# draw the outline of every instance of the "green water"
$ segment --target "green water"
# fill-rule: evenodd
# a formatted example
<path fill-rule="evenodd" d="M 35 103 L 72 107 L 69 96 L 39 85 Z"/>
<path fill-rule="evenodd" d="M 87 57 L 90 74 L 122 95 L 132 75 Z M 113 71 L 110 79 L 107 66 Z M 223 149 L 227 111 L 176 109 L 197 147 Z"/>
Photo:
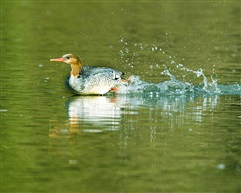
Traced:
<path fill-rule="evenodd" d="M 135 192 L 241 192 L 241 142 L 241 100 L 240 87 L 241 83 L 240 38 L 240 1 L 224 2 L 191 2 L 187 1 L 173 2 L 148 2 L 138 1 L 128 2 L 102 1 L 98 2 L 54 1 L 1 1 L 1 8 L 1 164 L 1 193 L 42 193 Z M 85 65 L 110 67 L 126 72 L 127 76 L 138 76 L 140 81 L 129 87 L 138 92 L 125 94 L 101 96 L 74 96 L 65 89 L 64 82 L 70 70 L 67 64 L 49 62 L 49 59 L 59 57 L 67 53 L 74 53 L 79 55 Z M 157 86 L 170 79 L 165 70 L 175 77 L 179 82 L 203 89 L 204 80 L 224 92 L 213 92 L 213 87 L 208 87 L 208 92 L 193 94 L 156 94 L 151 87 L 143 89 L 143 82 Z M 197 76 L 195 72 L 201 69 L 205 76 Z M 176 92 L 180 88 L 172 87 Z"/>

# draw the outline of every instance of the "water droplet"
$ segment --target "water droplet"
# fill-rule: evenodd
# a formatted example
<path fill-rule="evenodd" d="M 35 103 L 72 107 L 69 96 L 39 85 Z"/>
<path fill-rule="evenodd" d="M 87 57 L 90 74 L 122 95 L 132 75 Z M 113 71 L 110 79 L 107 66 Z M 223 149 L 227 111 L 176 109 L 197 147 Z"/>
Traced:
<path fill-rule="evenodd" d="M 217 165 L 217 167 L 218 169 L 223 170 L 226 168 L 225 164 L 221 164 L 223 163 Z"/>

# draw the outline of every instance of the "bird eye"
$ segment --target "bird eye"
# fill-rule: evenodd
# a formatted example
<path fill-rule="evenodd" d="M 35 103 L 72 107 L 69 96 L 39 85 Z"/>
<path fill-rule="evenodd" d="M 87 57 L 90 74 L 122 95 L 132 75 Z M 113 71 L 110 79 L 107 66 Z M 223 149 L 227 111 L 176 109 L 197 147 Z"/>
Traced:
<path fill-rule="evenodd" d="M 70 59 L 69 55 L 68 57 L 67 55 L 66 59 Z"/>

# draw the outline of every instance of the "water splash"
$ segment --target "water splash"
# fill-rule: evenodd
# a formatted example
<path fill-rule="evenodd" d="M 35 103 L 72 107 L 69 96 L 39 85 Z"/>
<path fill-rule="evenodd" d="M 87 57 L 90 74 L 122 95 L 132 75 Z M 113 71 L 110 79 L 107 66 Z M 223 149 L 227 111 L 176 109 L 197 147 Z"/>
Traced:
<path fill-rule="evenodd" d="M 170 77 L 171 79 L 163 82 L 155 83 L 149 83 L 142 80 L 137 76 L 131 76 L 128 81 L 128 83 L 120 88 L 119 93 L 124 94 L 143 94 L 151 96 L 175 95 L 221 95 L 225 94 L 234 95 L 241 95 L 241 85 L 237 84 L 229 85 L 224 85 L 218 84 L 216 79 L 211 76 L 211 82 L 209 82 L 202 69 L 196 71 L 185 68 L 190 72 L 192 72 L 198 77 L 203 77 L 203 82 L 199 84 L 195 85 L 188 82 L 184 82 L 177 80 L 175 76 L 168 71 L 170 70 L 164 70 L 160 75 L 165 75 Z"/>
<path fill-rule="evenodd" d="M 149 67 L 151 72 L 161 69 L 161 65 L 166 69 L 160 73 L 160 76 L 167 76 L 171 79 L 163 82 L 155 83 L 150 83 L 142 80 L 137 76 L 131 76 L 129 79 L 128 84 L 120 88 L 119 93 L 124 94 L 142 94 L 151 96 L 170 95 L 221 95 L 225 94 L 230 95 L 241 95 L 241 84 L 232 84 L 228 85 L 218 84 L 218 80 L 212 76 L 209 78 L 206 76 L 202 68 L 195 70 L 190 69 L 186 67 L 182 64 L 177 64 L 175 60 L 176 55 L 172 56 L 161 47 L 157 45 L 153 44 L 135 43 L 136 44 L 130 43 L 125 37 L 121 37 L 120 41 L 123 45 L 123 49 L 119 51 L 120 56 L 126 64 L 132 68 L 135 68 L 136 65 L 140 63 L 140 53 L 145 52 L 145 53 L 156 54 L 158 61 L 153 59 Z M 188 73 L 192 73 L 194 77 L 202 78 L 199 84 L 195 84 L 191 81 L 182 81 L 177 79 L 169 70 L 171 65 L 173 69 L 182 71 L 186 73 L 184 76 Z M 159 64 L 165 62 L 169 61 L 167 65 L 163 64 Z M 160 59 L 159 57 L 161 53 L 161 58 L 165 57 L 167 59 Z M 185 58 L 182 59 L 185 60 Z"/>
<path fill-rule="evenodd" d="M 119 93 L 126 94 L 147 94 L 152 96 L 167 95 L 181 95 L 187 93 L 193 92 L 193 88 L 190 84 L 186 83 L 176 80 L 174 76 L 170 76 L 172 77 L 171 80 L 158 83 L 157 84 L 153 83 L 149 83 L 142 80 L 137 76 L 131 76 L 129 79 L 128 85 L 121 87 Z"/>
<path fill-rule="evenodd" d="M 203 92 L 211 94 L 220 94 L 221 92 L 219 88 L 218 87 L 217 80 L 215 79 L 211 76 L 211 78 L 212 82 L 209 82 L 207 77 L 205 75 L 202 69 L 201 68 L 198 70 L 197 71 L 189 69 L 183 66 L 183 64 L 179 64 L 178 63 L 177 68 L 180 68 L 180 70 L 187 71 L 187 72 L 191 72 L 197 76 L 198 77 L 203 77 L 203 83 L 197 87 L 199 90 L 199 92 Z"/>

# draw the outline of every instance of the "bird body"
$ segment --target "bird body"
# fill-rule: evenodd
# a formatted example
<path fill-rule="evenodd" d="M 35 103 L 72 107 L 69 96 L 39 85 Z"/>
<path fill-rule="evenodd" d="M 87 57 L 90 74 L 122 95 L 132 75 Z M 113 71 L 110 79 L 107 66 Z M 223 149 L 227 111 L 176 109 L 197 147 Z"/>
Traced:
<path fill-rule="evenodd" d="M 120 71 L 105 67 L 93 67 L 89 66 L 83 67 L 81 62 L 80 60 L 76 55 L 72 54 L 65 54 L 61 58 L 53 59 L 49 60 L 52 61 L 59 62 L 63 62 L 71 65 L 71 72 L 69 77 L 66 79 L 65 83 L 66 87 L 76 94 L 86 95 L 99 94 L 103 95 L 110 91 L 116 91 L 118 87 L 122 85 L 126 81 L 123 78 L 124 73 L 120 72 Z"/>

